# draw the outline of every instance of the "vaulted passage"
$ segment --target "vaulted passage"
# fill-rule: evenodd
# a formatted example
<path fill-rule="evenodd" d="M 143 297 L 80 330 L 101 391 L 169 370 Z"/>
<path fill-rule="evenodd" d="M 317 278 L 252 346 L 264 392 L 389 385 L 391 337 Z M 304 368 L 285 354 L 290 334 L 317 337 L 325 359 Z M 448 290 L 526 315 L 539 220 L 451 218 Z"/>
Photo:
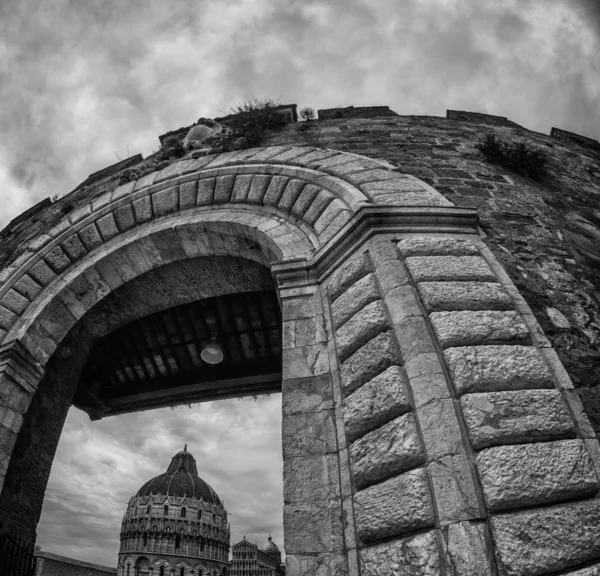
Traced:
<path fill-rule="evenodd" d="M 265 290 L 232 294 L 210 298 L 172 307 L 131 322 L 97 341 L 91 351 L 75 396 L 74 405 L 86 411 L 94 419 L 106 416 L 164 406 L 281 391 L 281 316 L 275 292 Z M 215 365 L 202 359 L 202 350 L 214 341 L 222 348 L 223 359 Z"/>

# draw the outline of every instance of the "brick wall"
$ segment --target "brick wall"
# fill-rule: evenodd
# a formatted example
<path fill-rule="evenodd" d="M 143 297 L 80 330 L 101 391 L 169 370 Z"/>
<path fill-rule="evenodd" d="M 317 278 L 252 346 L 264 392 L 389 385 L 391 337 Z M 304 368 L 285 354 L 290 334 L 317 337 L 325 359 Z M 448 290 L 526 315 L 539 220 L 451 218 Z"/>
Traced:
<path fill-rule="evenodd" d="M 35 576 L 105 576 L 118 574 L 116 568 L 112 568 L 82 561 L 42 551 L 35 552 L 36 560 L 36 569 Z"/>

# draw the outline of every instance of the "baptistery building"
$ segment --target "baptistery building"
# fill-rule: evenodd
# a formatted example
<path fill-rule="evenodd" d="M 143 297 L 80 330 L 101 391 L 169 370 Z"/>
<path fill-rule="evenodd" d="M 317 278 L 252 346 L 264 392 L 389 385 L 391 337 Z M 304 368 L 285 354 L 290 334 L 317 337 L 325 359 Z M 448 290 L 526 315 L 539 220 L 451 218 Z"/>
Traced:
<path fill-rule="evenodd" d="M 267 542 L 261 547 L 254 543 L 247 541 L 245 535 L 243 540 L 232 546 L 232 558 L 230 576 L 276 576 L 285 575 L 285 567 L 282 563 L 280 550 L 269 535 Z"/>
<path fill-rule="evenodd" d="M 122 522 L 118 563 L 118 576 L 227 576 L 229 572 L 230 529 L 226 511 L 220 498 L 212 488 L 198 476 L 196 461 L 186 447 L 173 457 L 166 471 L 145 483 L 130 500 Z"/>

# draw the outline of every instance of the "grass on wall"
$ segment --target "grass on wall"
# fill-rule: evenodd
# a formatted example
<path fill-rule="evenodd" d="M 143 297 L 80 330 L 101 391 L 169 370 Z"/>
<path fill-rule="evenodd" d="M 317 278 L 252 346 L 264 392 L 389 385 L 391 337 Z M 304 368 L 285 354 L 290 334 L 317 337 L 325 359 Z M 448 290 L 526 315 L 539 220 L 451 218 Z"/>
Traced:
<path fill-rule="evenodd" d="M 508 142 L 497 138 L 495 134 L 488 134 L 478 141 L 475 146 L 483 155 L 488 162 L 500 165 L 517 173 L 535 180 L 542 180 L 547 174 L 547 170 L 548 156 L 541 150 L 533 147 L 525 141 L 520 141 Z"/>

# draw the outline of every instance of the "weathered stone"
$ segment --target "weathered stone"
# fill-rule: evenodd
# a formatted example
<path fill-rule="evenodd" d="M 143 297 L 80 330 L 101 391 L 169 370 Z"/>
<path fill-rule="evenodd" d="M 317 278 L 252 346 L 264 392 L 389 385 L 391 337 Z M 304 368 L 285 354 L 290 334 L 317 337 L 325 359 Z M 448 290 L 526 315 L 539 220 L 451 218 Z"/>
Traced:
<path fill-rule="evenodd" d="M 599 483 L 589 454 L 583 441 L 579 440 L 565 440 L 552 442 L 494 447 L 483 450 L 477 457 L 476 461 L 487 505 L 492 511 L 522 506 L 539 505 L 579 497 L 585 497 L 598 491 Z"/>
<path fill-rule="evenodd" d="M 377 287 L 374 274 L 370 273 L 353 284 L 332 304 L 331 309 L 334 326 L 337 330 L 353 316 L 367 305 L 379 298 L 379 291 Z"/>
<path fill-rule="evenodd" d="M 304 180 L 291 179 L 284 189 L 278 205 L 279 208 L 287 212 L 290 212 L 292 207 L 306 186 L 307 184 Z"/>
<path fill-rule="evenodd" d="M 327 341 L 327 337 L 325 329 L 325 321 L 323 315 L 320 314 L 309 318 L 301 318 L 283 322 L 283 349 L 302 347 Z"/>
<path fill-rule="evenodd" d="M 335 332 L 335 337 L 338 356 L 342 362 L 361 347 L 388 327 L 388 320 L 382 301 L 375 301 L 368 305 L 353 317 L 339 329 Z"/>
<path fill-rule="evenodd" d="M 423 282 L 418 285 L 418 289 L 425 307 L 429 312 L 442 311 L 483 310 L 508 310 L 514 307 L 510 297 L 500 284 L 488 282 Z"/>
<path fill-rule="evenodd" d="M 97 228 L 94 222 L 82 228 L 79 232 L 79 235 L 83 243 L 89 251 L 96 247 L 101 245 L 103 241 Z"/>
<path fill-rule="evenodd" d="M 563 576 L 600 576 L 600 563 L 595 565 L 580 569 L 573 572 L 568 572 Z"/>
<path fill-rule="evenodd" d="M 340 497 L 340 486 L 338 454 L 325 454 L 305 457 L 289 458 L 284 461 L 283 481 L 284 489 L 284 500 L 285 504 L 294 503 L 304 503 L 324 501 Z"/>
<path fill-rule="evenodd" d="M 330 552 L 307 554 L 292 554 L 286 553 L 286 557 L 285 564 L 287 573 L 299 576 L 348 576 L 348 565 L 346 552 L 338 551 L 340 552 Z"/>
<path fill-rule="evenodd" d="M 338 448 L 335 431 L 335 424 L 333 410 L 323 410 L 318 412 L 295 414 L 291 415 L 286 414 L 282 422 L 283 453 L 284 459 L 338 452 Z"/>
<path fill-rule="evenodd" d="M 395 540 L 364 548 L 360 552 L 362 576 L 440 576 L 440 563 L 435 532 L 431 531 L 413 537 Z"/>
<path fill-rule="evenodd" d="M 406 362 L 405 367 L 406 373 L 409 379 L 415 407 L 419 407 L 434 399 L 447 398 L 451 397 L 449 386 L 446 380 L 446 376 L 442 367 L 441 360 L 436 352 L 418 354 Z"/>
<path fill-rule="evenodd" d="M 419 299 L 416 292 L 410 284 L 393 288 L 388 291 L 385 296 L 385 301 L 389 309 L 391 320 L 394 325 L 399 325 L 405 320 L 412 317 L 422 317 L 423 313 L 419 303 Z"/>
<path fill-rule="evenodd" d="M 344 420 L 347 437 L 351 441 L 403 414 L 410 410 L 410 405 L 405 390 L 405 377 L 401 368 L 397 366 L 392 366 L 368 382 L 344 400 Z"/>
<path fill-rule="evenodd" d="M 154 215 L 156 218 L 177 211 L 178 207 L 178 199 L 179 193 L 178 186 L 174 186 L 157 192 L 152 195 L 152 203 Z"/>
<path fill-rule="evenodd" d="M 390 332 L 386 332 L 374 338 L 362 347 L 343 363 L 341 370 L 341 376 L 343 389 L 345 394 L 349 394 L 382 372 L 390 366 L 396 363 L 396 356 Z"/>
<path fill-rule="evenodd" d="M 580 502 L 492 516 L 490 522 L 495 543 L 500 574 L 504 576 L 539 576 L 570 567 L 574 567 L 600 558 L 600 500 L 595 499 Z"/>
<path fill-rule="evenodd" d="M 216 185 L 214 191 L 214 203 L 225 203 L 230 202 L 234 183 L 235 179 L 235 175 L 226 175 L 222 176 L 218 176 L 216 179 Z"/>
<path fill-rule="evenodd" d="M 417 282 L 456 281 L 473 281 L 492 282 L 496 281 L 496 277 L 484 259 L 478 256 L 420 256 L 416 257 L 410 257 L 405 260 L 413 279 Z"/>
<path fill-rule="evenodd" d="M 367 434 L 352 444 L 350 448 L 350 461 L 355 485 L 359 489 L 387 479 L 424 462 L 425 456 L 418 434 L 413 414 L 406 414 Z"/>
<path fill-rule="evenodd" d="M 110 213 L 98 219 L 96 223 L 97 225 L 103 240 L 105 241 L 117 235 L 119 232 L 113 213 Z"/>
<path fill-rule="evenodd" d="M 478 249 L 472 241 L 452 238 L 439 238 L 431 237 L 429 238 L 408 238 L 398 242 L 398 248 L 400 252 L 404 257 L 417 256 L 432 256 L 437 255 L 442 256 L 453 256 L 478 255 Z"/>
<path fill-rule="evenodd" d="M 436 352 L 436 348 L 424 317 L 409 317 L 394 326 L 398 338 L 404 362 L 408 362 L 417 356 Z"/>
<path fill-rule="evenodd" d="M 333 391 L 330 373 L 318 376 L 306 378 L 291 379 L 282 381 L 282 410 L 284 414 L 310 413 L 333 408 Z"/>
<path fill-rule="evenodd" d="M 434 513 L 430 495 L 426 472 L 422 469 L 417 469 L 377 484 L 357 493 L 354 497 L 357 532 L 359 537 L 366 542 L 380 540 L 430 526 L 434 523 Z"/>
<path fill-rule="evenodd" d="M 323 343 L 314 345 L 287 349 L 282 350 L 283 364 L 282 379 L 288 379 L 315 376 L 329 372 L 329 357 L 326 345 Z"/>
<path fill-rule="evenodd" d="M 189 182 L 182 183 L 179 187 L 179 208 L 183 210 L 187 209 L 196 205 L 198 183 L 194 180 Z"/>
<path fill-rule="evenodd" d="M 509 342 L 526 343 L 529 339 L 528 329 L 517 312 L 511 311 L 466 311 L 462 312 L 435 312 L 430 315 L 430 319 L 438 340 L 443 348 L 481 344 L 496 344 Z"/>
<path fill-rule="evenodd" d="M 66 269 L 71 265 L 71 261 L 63 250 L 60 246 L 57 246 L 49 252 L 45 257 L 46 261 L 55 272 L 60 272 Z"/>
<path fill-rule="evenodd" d="M 443 526 L 460 521 L 484 517 L 484 511 L 477 493 L 474 477 L 466 455 L 460 454 L 455 456 L 445 456 L 429 464 L 429 473 L 431 478 L 433 490 L 437 506 L 439 524 Z"/>
<path fill-rule="evenodd" d="M 548 388 L 554 388 L 552 376 L 548 367 L 540 353 L 536 348 L 518 345 L 508 346 L 492 345 L 488 346 L 471 346 L 456 348 L 449 348 L 444 351 L 444 356 L 458 393 L 479 392 Z"/>
<path fill-rule="evenodd" d="M 428 459 L 433 460 L 449 455 L 463 454 L 465 451 L 458 421 L 453 402 L 451 398 L 444 398 L 430 401 L 417 409 L 417 414 L 422 432 Z"/>
<path fill-rule="evenodd" d="M 493 568 L 493 555 L 489 541 L 486 535 L 486 527 L 484 523 L 468 522 L 461 522 L 447 525 L 441 529 L 443 552 L 446 562 L 448 576 L 492 576 L 496 574 Z"/>
<path fill-rule="evenodd" d="M 372 271 L 372 267 L 367 253 L 363 253 L 358 257 L 354 259 L 349 263 L 345 265 L 333 275 L 329 281 L 328 290 L 333 302 L 340 297 L 345 290 Z"/>
<path fill-rule="evenodd" d="M 574 422 L 559 392 L 555 390 L 524 390 L 491 393 L 467 394 L 461 398 L 461 405 L 465 422 L 474 448 L 480 449 L 488 446 L 565 438 L 575 436 Z"/>
<path fill-rule="evenodd" d="M 342 551 L 344 547 L 343 539 L 342 514 L 341 502 L 338 498 L 333 500 L 310 503 L 284 504 L 284 530 L 286 535 L 285 548 L 287 554 L 306 553 L 319 553 L 331 551 Z"/>

